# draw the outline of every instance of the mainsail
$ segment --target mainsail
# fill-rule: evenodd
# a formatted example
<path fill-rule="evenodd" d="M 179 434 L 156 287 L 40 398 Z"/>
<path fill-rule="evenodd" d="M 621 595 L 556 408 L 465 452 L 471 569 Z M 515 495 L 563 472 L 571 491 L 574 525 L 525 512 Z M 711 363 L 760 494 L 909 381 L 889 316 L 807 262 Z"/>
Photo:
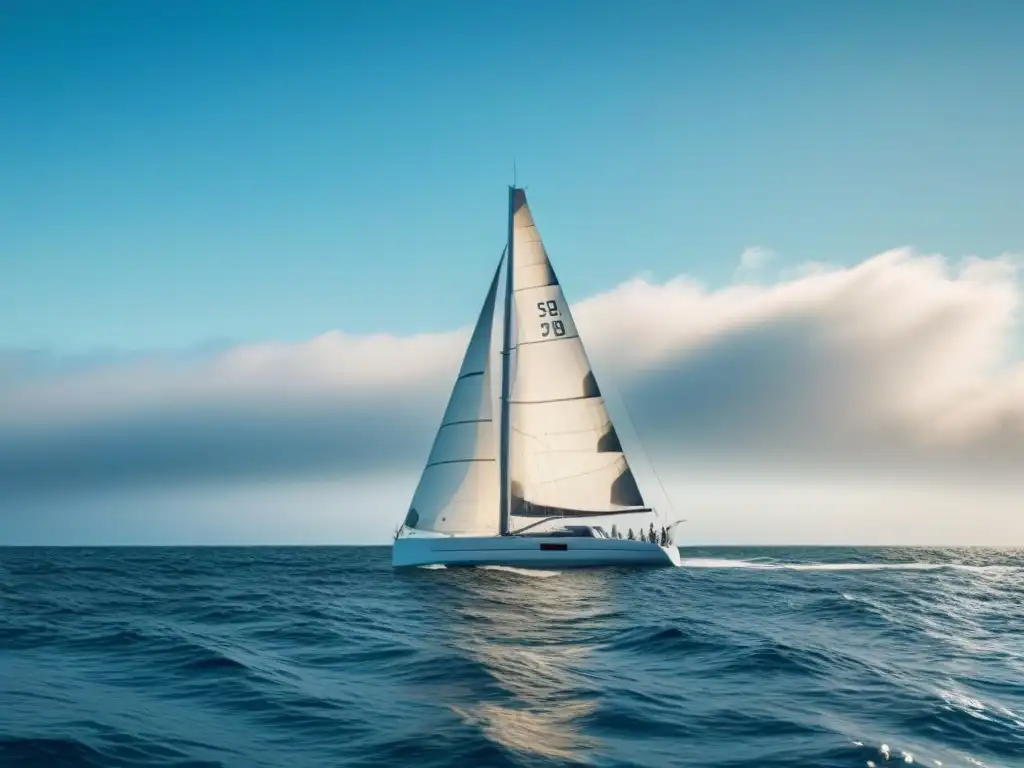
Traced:
<path fill-rule="evenodd" d="M 515 370 L 509 403 L 510 426 L 509 447 L 510 516 L 533 518 L 555 516 L 576 517 L 647 510 L 611 420 L 573 318 L 532 217 L 523 189 L 514 189 L 512 197 L 511 287 L 516 321 Z"/>
<path fill-rule="evenodd" d="M 463 362 L 404 523 L 407 528 L 463 535 L 495 535 L 499 533 L 499 489 L 491 387 L 491 341 L 495 301 L 503 258 L 499 263 L 464 356 Z"/>

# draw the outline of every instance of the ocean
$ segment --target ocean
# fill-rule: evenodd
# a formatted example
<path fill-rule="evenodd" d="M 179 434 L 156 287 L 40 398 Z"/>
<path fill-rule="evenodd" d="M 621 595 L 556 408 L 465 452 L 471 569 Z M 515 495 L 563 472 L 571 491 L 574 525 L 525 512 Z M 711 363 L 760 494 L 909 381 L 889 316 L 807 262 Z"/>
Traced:
<path fill-rule="evenodd" d="M 284 766 L 544 766 L 859 767 L 912 763 L 929 766 L 1024 766 L 1024 551 L 967 549 L 683 548 L 684 569 L 535 572 L 510 569 L 421 569 L 393 572 L 388 547 L 246 548 L 0 548 L 0 766 Z"/>

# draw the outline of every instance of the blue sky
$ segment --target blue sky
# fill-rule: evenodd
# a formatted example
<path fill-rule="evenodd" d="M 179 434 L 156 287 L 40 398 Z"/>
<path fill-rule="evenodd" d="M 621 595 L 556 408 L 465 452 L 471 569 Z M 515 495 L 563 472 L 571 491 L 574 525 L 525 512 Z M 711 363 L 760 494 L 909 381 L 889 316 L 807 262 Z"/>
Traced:
<path fill-rule="evenodd" d="M 543 232 L 572 298 L 582 298 L 644 271 L 662 279 L 685 271 L 713 285 L 728 282 L 744 247 L 762 243 L 787 263 L 822 258 L 849 263 L 886 248 L 908 244 L 945 253 L 991 255 L 1024 248 L 1019 205 L 1024 153 L 1024 58 L 1018 55 L 1024 10 L 1014 3 L 825 3 L 525 2 L 514 7 L 474 2 L 111 2 L 8 2 L 0 13 L 0 148 L 0 346 L 67 351 L 191 346 L 212 341 L 298 340 L 331 328 L 404 333 L 465 325 L 502 245 L 505 191 L 514 158 L 543 217 Z"/>
<path fill-rule="evenodd" d="M 1024 361 L 1021 354 L 1024 144 L 1024 5 L 1012 2 L 519 2 L 120 0 L 11 0 L 0 12 L 0 543 L 384 541 L 405 512 L 466 339 L 505 240 L 506 192 L 514 163 L 603 384 L 616 377 L 651 459 L 700 542 L 1024 543 Z M 743 253 L 769 255 L 738 270 Z"/>

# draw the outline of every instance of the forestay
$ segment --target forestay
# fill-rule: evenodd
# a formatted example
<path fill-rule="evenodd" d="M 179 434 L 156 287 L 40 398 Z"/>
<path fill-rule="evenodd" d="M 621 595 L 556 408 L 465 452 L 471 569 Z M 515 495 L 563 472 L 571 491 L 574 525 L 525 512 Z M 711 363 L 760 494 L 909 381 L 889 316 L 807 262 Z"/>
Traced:
<path fill-rule="evenodd" d="M 581 516 L 643 508 L 644 503 L 616 433 L 570 311 L 527 204 L 524 191 L 516 189 L 513 204 L 513 296 L 516 321 L 515 371 L 510 402 L 511 435 L 510 444 L 511 515 L 520 517 Z"/>
<path fill-rule="evenodd" d="M 451 534 L 494 536 L 498 533 L 498 475 L 491 389 L 491 341 L 496 294 L 502 259 L 494 276 L 469 343 L 440 426 L 405 520 L 405 527 Z"/>

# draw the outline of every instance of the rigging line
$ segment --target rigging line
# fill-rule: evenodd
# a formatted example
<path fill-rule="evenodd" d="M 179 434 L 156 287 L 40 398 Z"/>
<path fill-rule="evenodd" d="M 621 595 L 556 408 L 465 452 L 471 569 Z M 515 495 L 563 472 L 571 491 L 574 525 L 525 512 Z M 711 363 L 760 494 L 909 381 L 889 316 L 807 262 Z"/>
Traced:
<path fill-rule="evenodd" d="M 637 443 L 640 450 L 650 467 L 667 502 L 673 518 L 678 517 L 673 503 L 671 497 L 668 493 L 654 464 L 647 453 L 640 438 L 639 433 L 630 414 L 624 398 L 619 391 L 616 381 L 610 374 L 605 380 L 611 384 L 611 388 L 622 407 L 627 420 L 632 430 L 637 438 Z M 655 509 L 655 516 L 660 519 L 661 515 Z"/>

